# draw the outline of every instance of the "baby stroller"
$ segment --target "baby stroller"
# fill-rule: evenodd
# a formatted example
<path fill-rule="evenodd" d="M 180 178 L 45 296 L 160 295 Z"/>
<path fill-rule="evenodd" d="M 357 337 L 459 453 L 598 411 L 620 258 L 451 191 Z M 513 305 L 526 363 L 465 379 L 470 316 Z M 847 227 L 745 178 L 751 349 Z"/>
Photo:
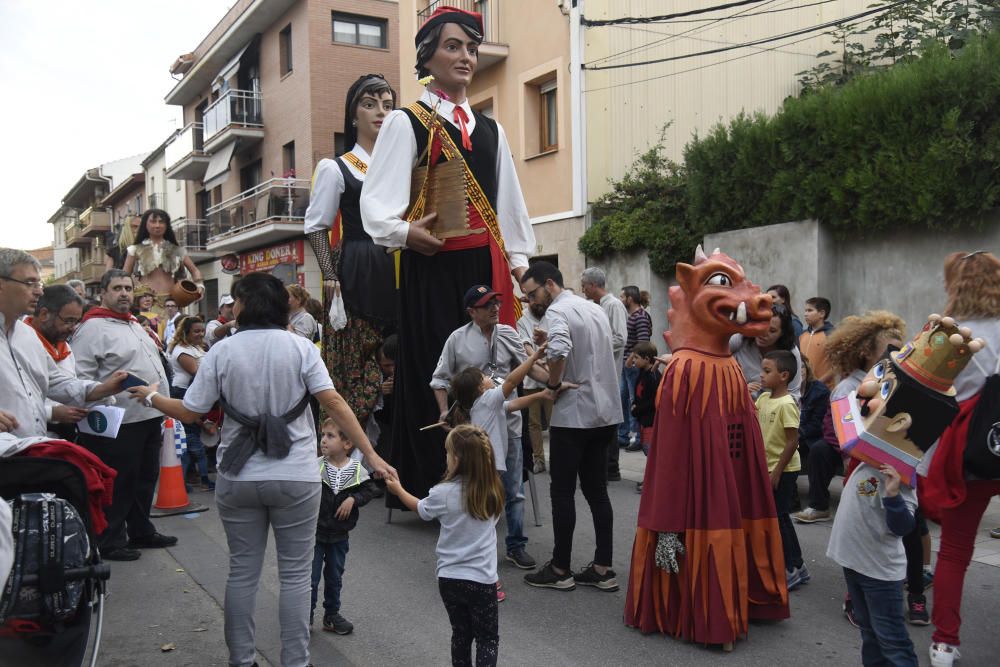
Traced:
<path fill-rule="evenodd" d="M 82 665 L 90 642 L 92 617 L 97 616 L 90 666 L 96 666 L 102 630 L 105 590 L 111 569 L 100 561 L 88 503 L 88 492 L 83 472 L 74 464 L 61 458 L 19 457 L 0 458 L 0 497 L 14 502 L 15 564 L 0 595 L 0 665 L 74 667 Z M 47 528 L 38 531 L 38 522 L 30 517 L 40 509 Z M 78 534 L 81 522 L 85 529 L 85 537 Z M 77 560 L 80 566 L 69 566 Z"/>

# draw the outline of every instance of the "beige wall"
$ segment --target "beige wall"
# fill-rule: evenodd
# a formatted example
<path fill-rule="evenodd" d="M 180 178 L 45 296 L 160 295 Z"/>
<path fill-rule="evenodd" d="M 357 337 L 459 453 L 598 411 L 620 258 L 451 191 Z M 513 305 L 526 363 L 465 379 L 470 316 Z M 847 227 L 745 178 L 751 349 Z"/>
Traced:
<path fill-rule="evenodd" d="M 766 45 L 665 63 L 610 70 L 585 72 L 588 156 L 588 201 L 592 201 L 608 190 L 608 180 L 620 178 L 638 155 L 657 142 L 663 127 L 670 122 L 665 137 L 669 156 L 680 162 L 685 144 L 697 133 L 704 135 L 717 123 L 727 121 L 742 111 L 775 113 L 787 96 L 798 94 L 798 73 L 819 63 L 815 54 L 832 47 L 832 38 L 816 33 Z M 585 30 L 584 62 L 590 63 L 601 57 L 637 49 L 621 57 L 594 64 L 611 64 L 672 57 L 773 36 L 823 23 L 865 10 L 870 0 L 840 0 L 824 5 L 714 23 L 669 23 L 589 28 Z M 590 20 L 629 16 L 647 16 L 686 11 L 705 6 L 703 0 L 585 0 L 585 14 Z M 720 11 L 707 16 L 718 17 L 782 8 L 781 3 L 768 7 L 754 5 Z M 681 38 L 669 35 L 694 30 Z M 652 48 L 640 48 L 658 41 Z"/>

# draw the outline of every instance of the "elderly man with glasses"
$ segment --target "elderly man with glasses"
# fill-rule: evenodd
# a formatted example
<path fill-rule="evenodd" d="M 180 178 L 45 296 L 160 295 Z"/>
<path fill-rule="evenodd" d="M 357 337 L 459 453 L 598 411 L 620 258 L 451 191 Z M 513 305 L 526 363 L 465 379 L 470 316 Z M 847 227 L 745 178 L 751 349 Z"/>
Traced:
<path fill-rule="evenodd" d="M 62 370 L 47 351 L 34 330 L 19 319 L 24 315 L 35 311 L 43 292 L 39 262 L 27 252 L 0 247 L 0 384 L 4 389 L 0 394 L 0 432 L 8 432 L 22 438 L 45 435 L 50 412 L 45 403 L 47 397 L 65 404 L 80 406 L 89 401 L 95 401 L 117 393 L 127 373 L 116 372 L 103 382 L 82 381 Z"/>
<path fill-rule="evenodd" d="M 444 420 L 449 410 L 448 399 L 451 378 L 463 369 L 475 366 L 492 378 L 503 378 L 527 359 L 530 341 L 524 340 L 514 327 L 499 323 L 501 294 L 486 285 L 475 285 L 466 292 L 463 302 L 471 321 L 455 330 L 447 339 L 430 382 L 440 409 L 440 420 Z M 506 547 L 506 559 L 520 569 L 533 569 L 537 563 L 526 551 L 527 540 L 523 531 L 523 516 L 524 496 L 522 492 L 523 481 L 522 418 L 520 412 L 507 413 L 508 447 L 502 476 L 505 493 L 505 512 L 507 524 Z M 544 382 L 548 374 L 534 369 L 532 375 Z"/>

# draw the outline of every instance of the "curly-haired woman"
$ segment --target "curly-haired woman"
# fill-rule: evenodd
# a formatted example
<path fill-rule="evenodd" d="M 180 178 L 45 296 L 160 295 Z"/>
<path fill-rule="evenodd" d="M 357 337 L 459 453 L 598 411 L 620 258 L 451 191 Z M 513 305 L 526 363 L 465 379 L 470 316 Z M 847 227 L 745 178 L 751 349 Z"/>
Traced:
<path fill-rule="evenodd" d="M 943 313 L 970 328 L 975 336 L 986 340 L 986 346 L 973 357 L 973 361 L 956 377 L 954 386 L 961 410 L 955 421 L 942 436 L 933 453 L 925 482 L 921 484 L 921 504 L 941 518 L 941 540 L 935 576 L 935 590 L 931 621 L 935 627 L 930 652 L 931 663 L 936 667 L 950 667 L 959 657 L 960 608 L 965 574 L 971 559 L 980 521 L 993 496 L 1000 495 L 1000 480 L 978 479 L 964 467 L 963 460 L 969 422 L 987 378 L 1000 368 L 1000 260 L 990 252 L 980 251 L 969 253 L 953 253 L 946 258 L 944 266 L 945 289 L 948 299 Z"/>

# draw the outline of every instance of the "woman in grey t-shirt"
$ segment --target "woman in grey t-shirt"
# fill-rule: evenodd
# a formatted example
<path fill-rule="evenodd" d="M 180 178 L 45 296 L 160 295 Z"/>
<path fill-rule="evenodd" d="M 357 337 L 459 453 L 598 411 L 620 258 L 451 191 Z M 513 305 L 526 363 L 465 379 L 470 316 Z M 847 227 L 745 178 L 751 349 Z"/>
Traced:
<path fill-rule="evenodd" d="M 230 571 L 226 590 L 225 629 L 230 664 L 246 665 L 255 662 L 254 601 L 269 527 L 274 532 L 280 581 L 279 614 L 282 642 L 282 665 L 308 664 L 310 579 L 321 486 L 316 459 L 317 436 L 307 398 L 313 395 L 366 458 L 377 476 L 395 476 L 395 471 L 378 456 L 343 398 L 336 392 L 315 344 L 287 330 L 289 307 L 287 292 L 280 280 L 267 274 L 253 272 L 236 283 L 233 289 L 238 333 L 215 344 L 205 356 L 183 400 L 163 398 L 153 387 L 136 387 L 132 393 L 157 409 L 184 422 L 196 420 L 220 400 L 227 411 L 220 444 L 216 500 L 230 549 Z M 266 421 L 269 428 L 258 430 L 256 425 Z M 265 443 L 256 434 L 266 430 Z"/>

